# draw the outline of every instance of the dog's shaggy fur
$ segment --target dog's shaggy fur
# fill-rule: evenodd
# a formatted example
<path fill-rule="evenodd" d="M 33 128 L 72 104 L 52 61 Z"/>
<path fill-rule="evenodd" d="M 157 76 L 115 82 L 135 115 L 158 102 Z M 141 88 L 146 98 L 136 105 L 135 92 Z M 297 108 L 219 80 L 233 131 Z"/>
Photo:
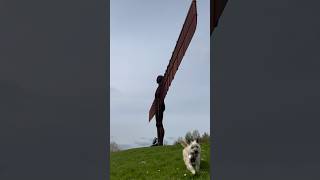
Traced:
<path fill-rule="evenodd" d="M 199 142 L 198 144 L 198 140 L 195 140 L 189 143 L 190 144 L 186 143 L 184 140 L 179 143 L 184 147 L 183 151 L 183 159 L 187 168 L 193 175 L 199 172 L 200 166 L 200 160 L 201 148 Z"/>

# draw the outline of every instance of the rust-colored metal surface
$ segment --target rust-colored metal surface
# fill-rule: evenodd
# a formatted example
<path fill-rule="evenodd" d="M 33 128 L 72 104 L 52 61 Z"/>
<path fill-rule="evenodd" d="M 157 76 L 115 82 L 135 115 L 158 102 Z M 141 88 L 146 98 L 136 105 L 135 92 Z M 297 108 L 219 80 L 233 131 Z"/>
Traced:
<path fill-rule="evenodd" d="M 164 76 L 163 80 L 160 86 L 160 101 L 163 101 L 168 91 L 172 81 L 173 80 L 176 73 L 185 53 L 188 47 L 195 32 L 197 24 L 197 13 L 196 2 L 197 1 L 193 0 L 188 12 L 188 13 L 181 31 L 177 42 L 166 70 Z M 154 100 L 149 111 L 149 121 L 151 121 L 156 112 L 156 101 Z"/>
<path fill-rule="evenodd" d="M 210 29 L 211 35 L 212 33 L 217 25 L 218 25 L 219 19 L 228 1 L 229 0 L 211 0 L 210 5 L 211 16 L 210 17 Z"/>

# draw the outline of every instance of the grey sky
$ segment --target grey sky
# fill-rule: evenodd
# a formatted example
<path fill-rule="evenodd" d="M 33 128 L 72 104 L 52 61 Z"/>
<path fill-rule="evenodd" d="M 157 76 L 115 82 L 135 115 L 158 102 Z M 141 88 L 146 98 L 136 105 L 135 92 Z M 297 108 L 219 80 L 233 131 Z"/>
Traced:
<path fill-rule="evenodd" d="M 147 142 L 151 143 L 151 139 L 156 136 L 155 119 L 148 123 L 148 112 L 154 97 L 154 93 L 157 85 L 155 80 L 158 74 L 163 74 L 167 66 L 181 29 L 191 2 L 183 0 L 172 1 L 168 0 L 158 1 L 154 1 L 142 0 L 138 1 L 120 0 L 111 0 L 110 31 L 110 84 L 111 88 L 110 107 L 110 122 L 111 128 L 110 132 L 111 140 L 115 141 L 119 144 L 124 144 L 133 146 L 142 146 Z M 197 29 L 168 93 L 165 102 L 167 107 L 164 116 L 164 124 L 166 132 L 165 138 L 170 144 L 176 138 L 185 134 L 188 130 L 197 129 L 202 133 L 210 131 L 210 51 L 209 24 L 209 0 L 201 0 L 197 1 L 198 15 L 198 22 Z"/>

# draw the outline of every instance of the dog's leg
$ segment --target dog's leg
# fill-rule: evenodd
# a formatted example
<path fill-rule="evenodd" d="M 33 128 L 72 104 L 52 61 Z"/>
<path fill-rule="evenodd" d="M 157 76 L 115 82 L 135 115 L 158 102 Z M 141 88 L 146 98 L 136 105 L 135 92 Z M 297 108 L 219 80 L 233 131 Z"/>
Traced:
<path fill-rule="evenodd" d="M 200 154 L 199 156 L 196 161 L 197 161 L 196 164 L 195 169 L 196 167 L 196 172 L 199 172 L 200 166 L 200 162 L 201 158 L 200 160 Z"/>
<path fill-rule="evenodd" d="M 191 164 L 191 162 L 188 162 L 186 165 L 188 170 L 191 171 L 192 174 L 194 175 L 196 172 L 194 168 Z"/>

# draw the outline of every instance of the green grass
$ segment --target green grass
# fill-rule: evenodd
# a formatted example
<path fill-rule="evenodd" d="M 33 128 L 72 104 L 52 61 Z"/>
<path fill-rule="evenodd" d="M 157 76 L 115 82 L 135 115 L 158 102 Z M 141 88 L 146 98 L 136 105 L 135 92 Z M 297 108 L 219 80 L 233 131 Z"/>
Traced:
<path fill-rule="evenodd" d="M 175 179 L 201 179 L 205 180 L 210 179 L 210 144 L 201 144 L 202 151 L 201 154 L 201 161 L 200 170 L 199 174 L 193 175 L 187 170 L 182 158 L 182 146 L 180 145 L 165 146 L 159 147 L 151 147 L 131 149 L 123 151 L 115 152 L 110 153 L 110 180 L 124 180 L 128 179 L 133 180 L 146 180 L 163 179 L 168 180 Z"/>

